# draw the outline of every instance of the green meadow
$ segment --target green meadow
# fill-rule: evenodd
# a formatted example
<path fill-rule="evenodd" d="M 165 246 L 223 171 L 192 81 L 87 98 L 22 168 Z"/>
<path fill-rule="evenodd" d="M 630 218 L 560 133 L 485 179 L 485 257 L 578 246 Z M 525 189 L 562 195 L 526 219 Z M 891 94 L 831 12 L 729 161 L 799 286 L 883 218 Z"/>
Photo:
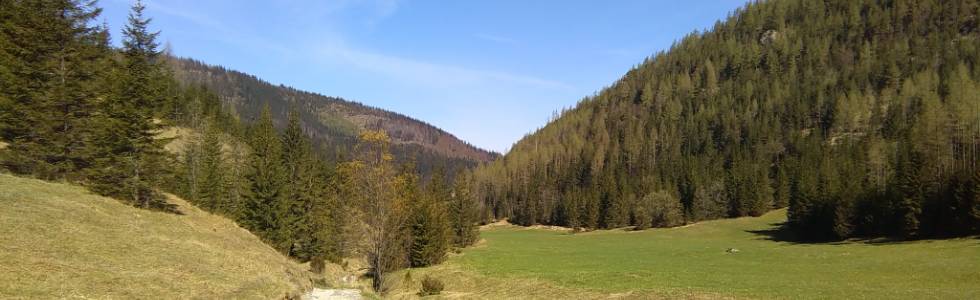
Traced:
<path fill-rule="evenodd" d="M 554 286 L 571 296 L 570 290 L 579 290 L 589 297 L 600 295 L 647 297 L 653 296 L 707 298 L 727 297 L 744 298 L 785 298 L 980 299 L 980 239 L 968 238 L 903 242 L 858 240 L 834 243 L 800 243 L 788 241 L 777 226 L 786 219 L 784 209 L 756 218 L 744 218 L 704 222 L 684 227 L 641 231 L 608 230 L 573 234 L 566 231 L 531 229 L 510 226 L 482 231 L 483 243 L 451 259 L 447 268 L 494 280 L 497 285 L 530 281 Z M 548 294 L 529 292 L 521 295 L 531 298 L 549 298 Z M 447 276 L 447 290 L 452 290 L 453 276 Z M 731 254 L 729 248 L 739 249 Z"/>

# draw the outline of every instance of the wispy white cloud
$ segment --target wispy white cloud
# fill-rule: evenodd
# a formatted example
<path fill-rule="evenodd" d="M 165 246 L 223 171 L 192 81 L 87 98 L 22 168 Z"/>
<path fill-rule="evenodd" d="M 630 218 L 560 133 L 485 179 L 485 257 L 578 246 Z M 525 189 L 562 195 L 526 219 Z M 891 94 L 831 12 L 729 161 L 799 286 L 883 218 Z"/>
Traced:
<path fill-rule="evenodd" d="M 400 57 L 352 47 L 333 38 L 330 43 L 321 44 L 318 48 L 317 57 L 322 63 L 335 64 L 340 64 L 392 77 L 398 80 L 435 87 L 486 86 L 503 83 L 557 90 L 570 90 L 574 87 L 562 82 L 523 75 L 489 70 L 483 70 Z"/>
<path fill-rule="evenodd" d="M 375 26 L 396 13 L 400 6 L 401 0 L 339 0 L 319 1 L 297 0 L 279 0 L 276 5 L 287 7 L 291 14 L 298 18 L 307 19 L 314 22 L 325 21 L 329 21 L 335 17 L 343 15 L 349 16 L 356 15 L 360 22 L 371 27 Z"/>
<path fill-rule="evenodd" d="M 245 33 L 223 23 L 212 17 L 164 4 L 160 1 L 144 1 L 145 4 L 150 14 L 159 13 L 183 19 L 216 32 L 211 38 L 228 44 L 242 47 L 272 51 L 279 55 L 288 56 L 293 52 L 290 49 L 255 35 Z M 114 0 L 117 2 L 130 4 L 134 1 L 126 0 Z"/>
<path fill-rule="evenodd" d="M 475 37 L 480 39 L 497 43 L 504 44 L 514 45 L 518 44 L 518 41 L 514 39 L 500 36 L 496 35 L 482 33 L 474 35 Z"/>
<path fill-rule="evenodd" d="M 228 27 L 214 18 L 204 15 L 174 8 L 163 4 L 157 1 L 149 1 L 145 3 L 148 9 L 153 12 L 157 12 L 185 19 L 194 23 L 214 29 L 226 32 L 230 31 Z"/>

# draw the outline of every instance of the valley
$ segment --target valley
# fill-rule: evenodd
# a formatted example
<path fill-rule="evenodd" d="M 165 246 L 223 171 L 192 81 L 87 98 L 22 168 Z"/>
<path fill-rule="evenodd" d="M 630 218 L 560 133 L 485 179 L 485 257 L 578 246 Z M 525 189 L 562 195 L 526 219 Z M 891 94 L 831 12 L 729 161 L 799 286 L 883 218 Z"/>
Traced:
<path fill-rule="evenodd" d="M 911 0 L 616 1 L 446 2 L 403 0 L 327 1 L 176 1 L 0 0 L 0 299 L 980 299 L 980 0 L 919 1 Z"/>

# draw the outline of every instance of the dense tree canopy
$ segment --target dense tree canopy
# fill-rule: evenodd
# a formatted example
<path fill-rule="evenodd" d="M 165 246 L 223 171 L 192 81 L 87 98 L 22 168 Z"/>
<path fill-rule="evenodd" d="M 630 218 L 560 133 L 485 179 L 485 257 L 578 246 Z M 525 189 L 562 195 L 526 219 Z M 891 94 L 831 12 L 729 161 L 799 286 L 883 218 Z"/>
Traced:
<path fill-rule="evenodd" d="M 681 208 L 684 222 L 758 214 L 789 205 L 790 225 L 811 238 L 842 238 L 857 235 L 905 234 L 911 236 L 957 234 L 976 230 L 978 219 L 970 215 L 977 205 L 968 187 L 977 185 L 970 175 L 976 172 L 980 134 L 980 100 L 977 85 L 980 78 L 980 33 L 977 1 L 849 1 L 766 1 L 749 4 L 706 32 L 695 32 L 676 43 L 670 50 L 652 56 L 609 87 L 562 112 L 557 119 L 515 144 L 506 157 L 474 171 L 474 196 L 484 204 L 486 216 L 528 224 L 537 223 L 589 227 L 649 226 L 651 213 L 669 215 L 674 206 Z M 649 203 L 671 199 L 669 205 L 657 209 Z"/>

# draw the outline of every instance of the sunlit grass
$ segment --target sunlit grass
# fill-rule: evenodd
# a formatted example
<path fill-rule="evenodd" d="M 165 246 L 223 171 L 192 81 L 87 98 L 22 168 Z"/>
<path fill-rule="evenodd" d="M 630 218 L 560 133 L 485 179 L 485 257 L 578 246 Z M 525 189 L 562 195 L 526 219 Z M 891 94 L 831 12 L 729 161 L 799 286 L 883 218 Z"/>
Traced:
<path fill-rule="evenodd" d="M 311 286 L 309 274 L 299 265 L 280 255 L 256 237 L 229 220 L 201 211 L 179 199 L 169 199 L 185 214 L 177 215 L 136 209 L 112 199 L 92 195 L 80 187 L 0 175 L 0 298 L 72 298 L 163 299 L 205 298 L 218 299 L 267 299 L 299 294 Z"/>
<path fill-rule="evenodd" d="M 444 276 L 450 281 L 470 277 L 491 279 L 499 287 L 520 286 L 524 283 L 539 283 L 560 294 L 538 293 L 526 286 L 524 296 L 530 298 L 588 298 L 614 294 L 638 297 L 683 297 L 788 298 L 975 299 L 980 298 L 980 239 L 968 238 L 891 243 L 875 243 L 861 241 L 827 244 L 805 244 L 772 240 L 776 224 L 785 221 L 785 211 L 777 211 L 758 218 L 745 218 L 705 222 L 686 227 L 632 232 L 618 230 L 571 234 L 567 232 L 506 227 L 482 231 L 485 243 L 465 251 L 434 272 L 456 270 L 460 274 Z M 446 290 L 464 292 L 470 287 L 449 282 Z M 493 298 L 493 292 L 475 290 L 480 297 Z M 728 248 L 738 248 L 738 253 L 727 253 Z"/>

